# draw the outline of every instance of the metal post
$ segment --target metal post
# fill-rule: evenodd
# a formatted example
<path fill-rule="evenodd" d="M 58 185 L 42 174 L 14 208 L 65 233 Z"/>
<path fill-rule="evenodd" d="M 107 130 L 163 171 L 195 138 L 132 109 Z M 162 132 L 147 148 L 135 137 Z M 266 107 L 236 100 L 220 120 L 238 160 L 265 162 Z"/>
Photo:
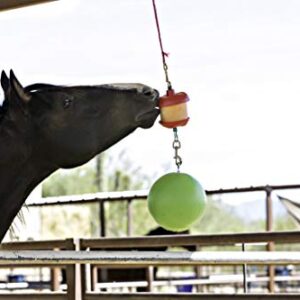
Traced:
<path fill-rule="evenodd" d="M 243 285 L 244 293 L 247 293 L 248 292 L 247 287 L 247 264 L 243 264 Z M 242 251 L 244 252 L 246 251 L 245 244 L 246 243 L 242 243 Z"/>
<path fill-rule="evenodd" d="M 272 189 L 267 187 L 266 190 L 266 231 L 270 232 L 271 231 L 273 230 L 273 214 L 272 199 L 271 195 L 272 193 Z M 268 289 L 270 293 L 274 293 L 275 291 L 275 273 L 274 266 L 269 264 L 268 268 L 269 276 Z M 270 241 L 267 245 L 267 251 L 274 251 L 274 243 Z"/>
<path fill-rule="evenodd" d="M 50 277 L 51 291 L 59 291 L 60 287 L 60 283 L 59 278 L 60 278 L 61 268 L 57 267 L 54 267 L 50 269 Z M 58 251 L 61 249 L 57 248 L 54 248 L 53 251 Z M 67 243 L 69 243 L 68 241 Z"/>
<path fill-rule="evenodd" d="M 233 272 L 235 275 L 239 274 L 239 266 L 235 265 L 233 267 Z M 239 284 L 240 283 L 236 282 L 234 284 L 235 293 L 238 293 L 239 291 Z"/>
<path fill-rule="evenodd" d="M 153 266 L 149 266 L 146 270 L 147 284 L 147 292 L 152 292 L 153 290 L 153 283 L 154 275 L 153 277 L 154 270 Z"/>
<path fill-rule="evenodd" d="M 106 230 L 105 213 L 105 201 L 100 201 L 99 205 L 100 207 L 99 206 L 100 228 L 100 236 L 102 237 L 106 236 Z"/>
<path fill-rule="evenodd" d="M 80 269 L 81 285 L 81 299 L 83 300 L 85 299 L 86 291 L 86 278 L 85 265 L 83 264 L 80 265 Z"/>
<path fill-rule="evenodd" d="M 103 174 L 104 164 L 104 153 L 97 155 L 96 160 L 96 168 L 95 185 L 98 191 L 102 191 L 105 189 L 104 184 L 104 178 Z M 100 232 L 100 236 L 103 237 L 105 236 L 105 216 L 104 201 L 102 200 L 100 200 L 99 207 L 99 214 Z"/>
<path fill-rule="evenodd" d="M 105 237 L 106 235 L 106 230 L 105 211 L 105 201 L 101 200 L 99 204 L 99 215 L 100 231 L 100 235 L 101 237 Z M 95 289 L 96 285 L 98 281 L 98 270 L 101 270 L 101 274 L 104 270 L 105 273 L 105 270 L 101 269 L 96 266 L 94 266 L 93 271 L 95 271 L 91 274 L 92 280 L 93 289 Z M 85 295 L 86 289 L 87 291 L 86 280 L 86 274 L 85 270 L 82 265 L 81 268 L 81 273 L 83 277 L 84 275 L 84 280 L 82 280 L 82 282 L 84 281 L 84 289 L 82 292 L 83 295 Z M 84 298 L 85 296 L 83 296 L 83 300 Z"/>
<path fill-rule="evenodd" d="M 80 277 L 79 270 L 80 266 L 77 264 L 66 265 L 66 272 L 67 292 L 67 299 L 70 300 L 82 300 L 80 290 L 81 289 L 80 282 Z M 66 249 L 69 250 L 79 250 L 79 244 L 78 240 L 68 239 L 65 241 L 67 242 Z"/>
<path fill-rule="evenodd" d="M 129 200 L 127 202 L 127 236 L 131 236 L 132 234 L 132 202 L 133 201 Z"/>
<path fill-rule="evenodd" d="M 203 266 L 196 266 L 194 270 L 195 270 L 196 278 L 199 279 L 203 276 L 202 275 Z M 196 289 L 198 293 L 199 293 L 203 292 L 204 288 L 204 286 L 200 285 L 196 285 Z M 196 250 L 199 251 L 201 251 L 201 247 L 197 246 L 196 245 Z"/>
<path fill-rule="evenodd" d="M 94 265 L 95 266 L 91 266 L 91 289 L 92 291 L 96 291 L 97 290 L 98 276 L 98 267 Z"/>
<path fill-rule="evenodd" d="M 59 280 L 61 269 L 62 268 L 54 267 L 52 268 L 51 269 L 51 273 L 50 278 L 51 276 L 51 291 L 59 291 L 60 289 L 60 282 Z"/>

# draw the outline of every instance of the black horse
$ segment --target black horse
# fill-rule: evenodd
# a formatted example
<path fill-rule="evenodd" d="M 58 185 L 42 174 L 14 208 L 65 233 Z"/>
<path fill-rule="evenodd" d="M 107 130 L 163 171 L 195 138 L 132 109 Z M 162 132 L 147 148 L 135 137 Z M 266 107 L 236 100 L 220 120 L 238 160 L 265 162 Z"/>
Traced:
<path fill-rule="evenodd" d="M 0 242 L 29 194 L 39 183 L 57 169 L 76 167 L 88 161 L 97 154 L 105 150 L 125 137 L 139 127 L 144 128 L 150 128 L 154 123 L 159 113 L 157 105 L 159 95 L 157 91 L 143 84 L 114 84 L 94 86 L 76 86 L 70 87 L 45 84 L 35 84 L 23 88 L 11 70 L 9 79 L 3 71 L 1 77 L 1 85 L 4 91 L 5 98 L 0 110 L 0 238 Z"/>

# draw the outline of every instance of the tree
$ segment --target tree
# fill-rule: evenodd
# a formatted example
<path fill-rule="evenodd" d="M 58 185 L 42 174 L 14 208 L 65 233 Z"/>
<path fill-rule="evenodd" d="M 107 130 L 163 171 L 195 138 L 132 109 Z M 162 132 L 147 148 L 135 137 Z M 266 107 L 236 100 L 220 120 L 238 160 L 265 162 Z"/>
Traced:
<path fill-rule="evenodd" d="M 220 201 L 213 201 L 209 196 L 206 209 L 202 218 L 192 226 L 192 231 L 199 233 L 210 233 L 233 232 L 242 232 L 247 230 L 246 224 L 243 219 L 238 216 L 231 207 L 225 204 Z"/>
<path fill-rule="evenodd" d="M 66 170 L 58 171 L 45 181 L 43 185 L 43 197 L 81 194 L 108 191 L 114 191 L 137 190 L 150 187 L 151 181 L 150 176 L 144 174 L 141 168 L 133 163 L 123 150 L 117 158 L 116 161 L 107 154 L 103 154 L 95 160 L 81 167 L 71 170 Z M 61 206 L 53 207 L 46 207 L 42 209 L 43 227 L 43 235 L 48 238 L 72 236 L 80 237 L 81 236 L 91 237 L 99 236 L 99 204 L 89 204 L 91 205 L 69 206 L 66 208 Z M 107 235 L 114 236 L 121 236 L 126 234 L 126 202 L 115 202 L 106 204 Z M 153 226 L 153 221 L 147 212 L 146 203 L 134 203 L 134 215 L 143 216 L 145 222 L 134 227 L 142 234 L 141 229 L 145 228 L 144 233 Z M 67 224 L 73 224 L 69 227 Z M 105 172 L 101 171 L 105 168 Z M 134 217 L 134 221 L 138 219 Z"/>

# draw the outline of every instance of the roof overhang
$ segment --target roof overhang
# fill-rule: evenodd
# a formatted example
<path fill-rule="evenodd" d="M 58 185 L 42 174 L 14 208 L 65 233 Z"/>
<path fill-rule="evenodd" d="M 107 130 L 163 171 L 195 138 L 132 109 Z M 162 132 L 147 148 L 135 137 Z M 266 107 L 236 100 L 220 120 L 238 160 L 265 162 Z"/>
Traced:
<path fill-rule="evenodd" d="M 0 3 L 0 11 L 8 10 L 13 9 L 20 8 L 33 5 L 46 3 L 48 2 L 59 1 L 57 0 L 1 0 Z"/>

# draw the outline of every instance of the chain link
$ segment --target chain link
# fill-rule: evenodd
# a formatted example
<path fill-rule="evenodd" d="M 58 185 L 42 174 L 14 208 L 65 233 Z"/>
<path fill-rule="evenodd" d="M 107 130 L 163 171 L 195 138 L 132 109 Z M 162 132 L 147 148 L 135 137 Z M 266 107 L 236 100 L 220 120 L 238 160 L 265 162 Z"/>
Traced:
<path fill-rule="evenodd" d="M 172 85 L 170 79 L 169 80 L 168 70 L 168 66 L 166 62 L 165 63 L 165 59 L 163 62 L 163 66 L 165 74 L 165 80 L 167 84 L 168 88 L 168 90 L 172 89 Z"/>
<path fill-rule="evenodd" d="M 181 144 L 179 140 L 178 135 L 177 128 L 173 128 L 174 136 L 174 140 L 172 146 L 175 152 L 174 158 L 176 166 L 177 166 L 177 172 L 180 172 L 180 167 L 182 164 L 182 160 L 181 155 L 180 157 L 178 153 L 181 146 Z"/>

